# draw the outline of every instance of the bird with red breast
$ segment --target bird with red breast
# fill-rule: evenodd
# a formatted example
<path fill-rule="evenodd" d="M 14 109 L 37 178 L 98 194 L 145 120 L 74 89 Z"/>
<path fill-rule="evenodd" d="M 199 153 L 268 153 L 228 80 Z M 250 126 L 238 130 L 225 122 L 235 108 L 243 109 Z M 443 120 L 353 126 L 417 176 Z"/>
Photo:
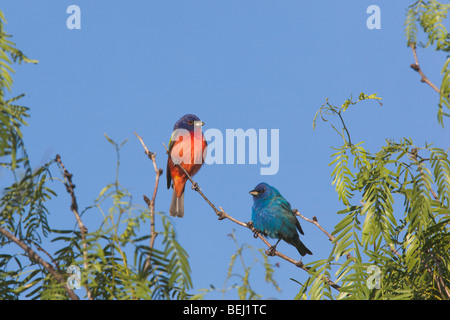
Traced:
<path fill-rule="evenodd" d="M 169 190 L 172 185 L 173 190 L 172 199 L 169 211 L 171 216 L 183 218 L 184 214 L 184 196 L 185 186 L 188 178 L 183 169 L 192 177 L 199 171 L 203 164 L 206 154 L 207 143 L 202 132 L 202 127 L 204 124 L 196 115 L 190 114 L 186 114 L 175 123 L 172 135 L 169 143 L 167 167 L 167 187 Z"/>

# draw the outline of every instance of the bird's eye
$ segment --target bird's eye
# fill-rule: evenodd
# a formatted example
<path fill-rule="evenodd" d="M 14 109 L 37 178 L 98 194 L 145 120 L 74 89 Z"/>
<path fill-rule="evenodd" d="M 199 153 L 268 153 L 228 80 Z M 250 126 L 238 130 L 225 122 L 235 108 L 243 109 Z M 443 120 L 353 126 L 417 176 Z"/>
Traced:
<path fill-rule="evenodd" d="M 188 120 L 188 124 L 191 125 L 193 125 L 193 121 L 192 120 Z"/>

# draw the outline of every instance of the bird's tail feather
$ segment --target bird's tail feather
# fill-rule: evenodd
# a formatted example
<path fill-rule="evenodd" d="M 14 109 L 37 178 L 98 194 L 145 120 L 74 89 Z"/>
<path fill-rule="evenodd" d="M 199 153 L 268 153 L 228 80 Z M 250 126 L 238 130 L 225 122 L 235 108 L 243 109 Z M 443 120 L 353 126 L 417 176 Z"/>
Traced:
<path fill-rule="evenodd" d="M 298 238 L 293 244 L 297 249 L 301 256 L 305 256 L 307 254 L 312 255 L 312 252 L 301 242 L 299 238 Z"/>
<path fill-rule="evenodd" d="M 171 205 L 169 211 L 170 215 L 176 217 L 180 217 L 181 219 L 184 215 L 184 190 L 179 198 L 177 197 L 175 189 L 174 188 L 173 192 Z"/>

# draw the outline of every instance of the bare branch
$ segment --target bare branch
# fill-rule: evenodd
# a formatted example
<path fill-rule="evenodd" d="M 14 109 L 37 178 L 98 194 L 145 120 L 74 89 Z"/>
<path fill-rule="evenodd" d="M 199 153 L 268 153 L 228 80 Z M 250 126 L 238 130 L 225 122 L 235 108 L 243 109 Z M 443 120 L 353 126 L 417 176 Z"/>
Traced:
<path fill-rule="evenodd" d="M 150 229 L 150 248 L 153 249 L 156 238 L 158 234 L 155 229 L 155 205 L 156 197 L 158 189 L 160 176 L 163 174 L 163 169 L 158 169 L 156 162 L 156 153 L 149 151 L 142 138 L 135 132 L 134 132 L 144 148 L 145 153 L 152 162 L 156 174 L 155 179 L 155 185 L 151 201 L 145 194 L 143 197 L 150 211 L 151 216 Z M 144 269 L 147 269 L 150 265 L 151 253 L 148 254 Z"/>
<path fill-rule="evenodd" d="M 35 241 L 33 240 L 30 241 L 36 246 L 38 250 L 44 252 L 50 259 L 55 266 L 58 272 L 61 272 L 58 262 L 54 260 L 52 256 Z"/>
<path fill-rule="evenodd" d="M 318 222 L 317 216 L 316 218 L 315 215 L 312 219 L 312 220 L 305 217 L 296 209 L 293 209 L 294 214 L 311 223 L 317 226 L 321 231 L 327 235 L 330 241 L 332 241 L 336 238 L 333 236 L 324 229 Z"/>
<path fill-rule="evenodd" d="M 324 229 L 318 222 L 318 220 L 316 216 L 313 216 L 312 220 L 305 217 L 296 209 L 293 209 L 294 214 L 311 223 L 317 226 L 321 231 L 327 235 L 330 241 L 334 241 L 335 239 L 335 237 L 333 236 Z M 353 256 L 349 253 L 347 253 L 346 256 L 347 259 L 349 259 Z M 339 242 L 336 242 L 336 246 L 338 243 Z"/>
<path fill-rule="evenodd" d="M 79 228 L 81 233 L 83 252 L 83 261 L 84 259 L 83 265 L 85 270 L 88 270 L 88 266 L 87 261 L 88 261 L 87 250 L 86 235 L 88 231 L 82 220 L 78 211 L 78 206 L 74 190 L 75 186 L 72 181 L 73 175 L 68 172 L 61 160 L 61 156 L 56 154 L 56 160 L 60 166 L 63 171 L 63 175 L 65 180 L 64 184 L 68 193 L 70 194 L 72 202 L 70 208 L 75 216 Z M 89 300 L 93 300 L 91 292 L 86 284 L 85 288 Z"/>
<path fill-rule="evenodd" d="M 430 81 L 423 72 L 420 67 L 416 51 L 416 47 L 415 43 L 410 43 L 410 46 L 412 50 L 414 55 L 415 63 L 410 65 L 410 67 L 421 75 L 421 82 L 427 83 L 427 84 L 437 92 L 440 93 L 440 92 L 439 88 Z"/>

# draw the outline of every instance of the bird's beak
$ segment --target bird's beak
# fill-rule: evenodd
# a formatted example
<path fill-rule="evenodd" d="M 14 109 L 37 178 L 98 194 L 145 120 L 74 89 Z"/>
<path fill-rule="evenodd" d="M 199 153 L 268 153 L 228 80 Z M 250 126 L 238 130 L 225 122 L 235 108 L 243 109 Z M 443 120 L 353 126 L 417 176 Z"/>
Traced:
<path fill-rule="evenodd" d="M 204 125 L 205 123 L 202 121 L 195 121 L 194 124 L 196 127 L 200 127 Z"/>
<path fill-rule="evenodd" d="M 259 192 L 255 190 L 251 190 L 249 193 L 254 196 L 255 196 L 259 195 Z"/>

